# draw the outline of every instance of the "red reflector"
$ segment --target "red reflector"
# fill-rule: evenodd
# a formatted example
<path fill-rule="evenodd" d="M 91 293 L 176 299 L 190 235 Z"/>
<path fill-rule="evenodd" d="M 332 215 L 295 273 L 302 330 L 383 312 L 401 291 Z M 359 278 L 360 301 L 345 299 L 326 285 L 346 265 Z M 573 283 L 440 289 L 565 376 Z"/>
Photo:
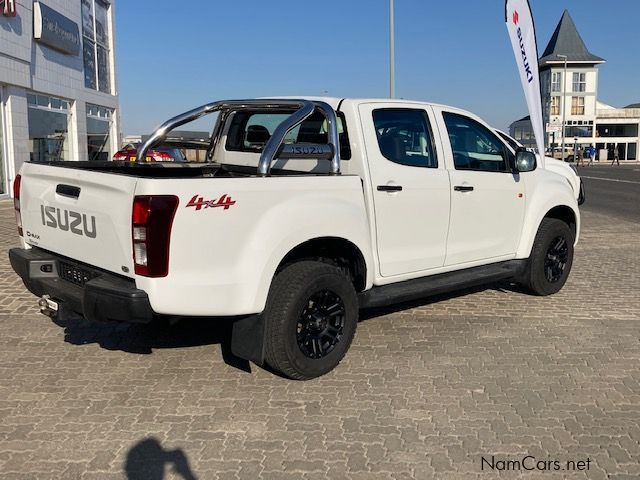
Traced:
<path fill-rule="evenodd" d="M 155 195 L 151 196 L 135 196 L 132 213 L 132 240 L 134 255 L 135 274 L 151 277 L 164 277 L 168 275 L 171 231 L 174 218 L 179 202 L 178 197 L 166 195 Z M 136 262 L 136 245 L 138 245 L 138 260 L 142 261 L 141 252 L 146 250 L 146 260 L 144 264 Z M 141 236 L 142 228 L 145 234 Z M 142 243 L 146 248 L 142 249 Z"/>
<path fill-rule="evenodd" d="M 19 174 L 15 177 L 13 185 L 13 193 L 14 199 L 18 200 L 20 199 L 21 181 L 21 175 Z"/>
<path fill-rule="evenodd" d="M 21 174 L 17 174 L 14 180 L 13 187 L 14 204 L 15 214 L 18 232 L 20 237 L 23 237 L 23 232 L 20 205 L 21 181 Z"/>

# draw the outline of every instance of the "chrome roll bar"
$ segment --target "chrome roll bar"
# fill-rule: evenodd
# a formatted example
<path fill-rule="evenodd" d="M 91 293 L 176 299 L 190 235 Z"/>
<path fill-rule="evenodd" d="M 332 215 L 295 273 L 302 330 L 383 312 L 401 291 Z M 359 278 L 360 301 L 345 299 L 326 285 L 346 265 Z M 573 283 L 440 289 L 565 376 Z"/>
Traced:
<path fill-rule="evenodd" d="M 155 130 L 148 140 L 138 148 L 136 162 L 145 163 L 148 151 L 162 142 L 169 132 L 183 125 L 220 110 L 222 114 L 213 130 L 210 149 L 207 157 L 210 161 L 214 148 L 222 133 L 223 125 L 230 112 L 245 109 L 263 108 L 268 109 L 286 109 L 297 108 L 294 112 L 278 126 L 267 142 L 261 154 L 258 165 L 258 175 L 267 176 L 274 160 L 278 155 L 287 134 L 312 115 L 316 109 L 324 115 L 327 121 L 328 141 L 333 150 L 330 173 L 336 175 L 340 174 L 340 150 L 337 117 L 333 108 L 325 102 L 317 101 L 281 99 L 257 99 L 255 100 L 240 100 L 220 101 L 207 104 L 184 113 L 168 120 Z"/>

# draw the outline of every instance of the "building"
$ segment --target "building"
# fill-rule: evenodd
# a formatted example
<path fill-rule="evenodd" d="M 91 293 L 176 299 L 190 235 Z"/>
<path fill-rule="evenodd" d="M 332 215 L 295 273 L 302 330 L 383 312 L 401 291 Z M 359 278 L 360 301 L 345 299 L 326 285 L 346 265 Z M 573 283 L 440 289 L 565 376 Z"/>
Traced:
<path fill-rule="evenodd" d="M 111 158 L 119 146 L 119 102 L 117 91 L 114 43 L 114 2 L 105 0 L 0 0 L 0 196 L 9 195 L 11 183 L 23 162 L 30 159 L 43 161 L 58 160 L 103 160 Z"/>
<path fill-rule="evenodd" d="M 620 160 L 637 160 L 640 122 L 640 110 L 636 104 L 620 109 L 616 109 L 598 100 L 598 66 L 605 63 L 604 59 L 593 54 L 587 49 L 568 11 L 565 10 L 539 62 L 543 113 L 547 136 L 545 145 L 558 148 L 562 143 L 563 129 L 565 146 L 570 149 L 596 146 L 598 160 L 612 160 L 617 152 Z M 535 141 L 529 116 L 511 123 L 510 134 L 526 146 L 535 147 Z"/>

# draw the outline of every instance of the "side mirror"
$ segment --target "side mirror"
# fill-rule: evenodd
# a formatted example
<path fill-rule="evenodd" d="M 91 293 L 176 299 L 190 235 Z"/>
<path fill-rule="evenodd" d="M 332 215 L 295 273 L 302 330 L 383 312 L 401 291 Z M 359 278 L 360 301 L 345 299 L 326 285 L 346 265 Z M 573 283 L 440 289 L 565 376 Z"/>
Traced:
<path fill-rule="evenodd" d="M 514 170 L 520 173 L 530 172 L 536 169 L 536 155 L 520 147 L 516 152 Z"/>

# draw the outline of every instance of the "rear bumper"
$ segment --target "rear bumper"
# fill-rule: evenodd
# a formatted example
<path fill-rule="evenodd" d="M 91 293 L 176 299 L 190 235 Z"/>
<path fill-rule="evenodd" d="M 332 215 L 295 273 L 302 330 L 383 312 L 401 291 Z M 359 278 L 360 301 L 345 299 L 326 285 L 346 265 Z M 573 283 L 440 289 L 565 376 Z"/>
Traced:
<path fill-rule="evenodd" d="M 48 295 L 53 299 L 62 303 L 63 307 L 79 313 L 89 320 L 98 321 L 114 321 L 134 323 L 148 323 L 155 317 L 147 295 L 143 290 L 137 289 L 133 281 L 87 266 L 78 264 L 68 259 L 37 249 L 14 248 L 9 251 L 9 257 L 12 268 L 22 279 L 28 290 L 38 296 Z M 76 267 L 86 274 L 86 278 L 81 279 L 76 275 L 76 281 L 72 282 L 61 278 L 61 272 L 70 265 Z M 66 267 L 60 266 L 63 262 Z"/>

